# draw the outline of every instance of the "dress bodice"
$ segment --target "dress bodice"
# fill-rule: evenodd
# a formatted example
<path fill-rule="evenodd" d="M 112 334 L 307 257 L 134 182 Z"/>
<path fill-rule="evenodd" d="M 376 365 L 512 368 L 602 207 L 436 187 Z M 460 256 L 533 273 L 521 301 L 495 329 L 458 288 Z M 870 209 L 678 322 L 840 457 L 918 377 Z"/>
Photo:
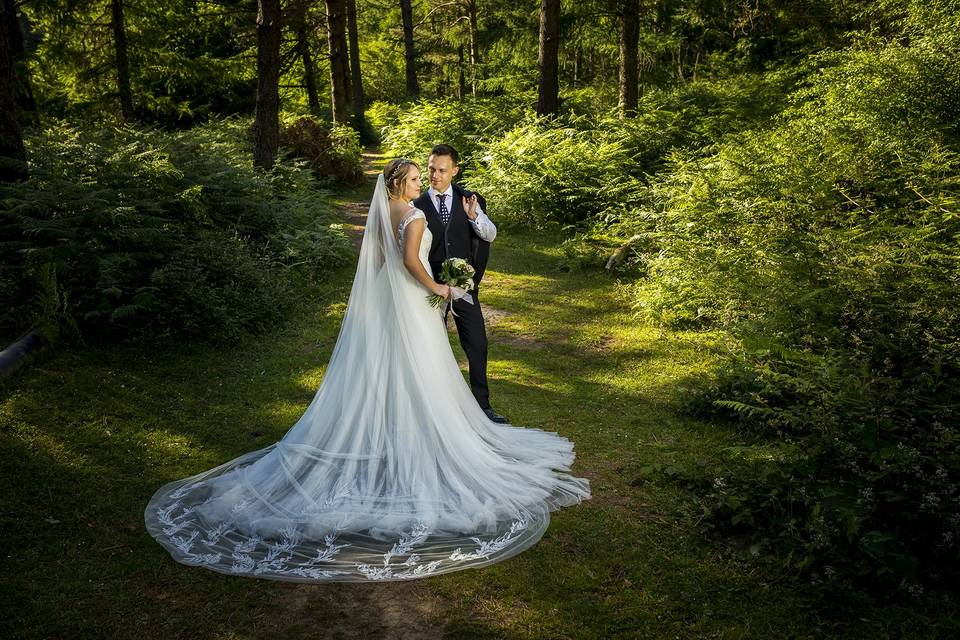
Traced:
<path fill-rule="evenodd" d="M 432 242 L 432 234 L 428 226 L 425 224 L 418 251 L 418 255 L 428 273 L 433 274 L 429 262 L 429 255 Z M 411 221 L 418 219 L 426 219 L 425 213 L 421 210 L 414 207 L 399 223 L 397 229 L 397 234 L 400 248 L 402 253 L 404 249 L 405 230 Z"/>

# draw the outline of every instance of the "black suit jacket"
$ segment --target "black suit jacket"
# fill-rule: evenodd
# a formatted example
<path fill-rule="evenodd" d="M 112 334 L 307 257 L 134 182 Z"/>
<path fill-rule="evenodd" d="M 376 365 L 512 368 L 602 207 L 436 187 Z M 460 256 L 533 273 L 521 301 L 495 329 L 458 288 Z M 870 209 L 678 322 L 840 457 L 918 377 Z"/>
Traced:
<path fill-rule="evenodd" d="M 480 238 L 468 221 L 467 224 L 470 231 L 470 241 L 469 256 L 446 256 L 450 257 L 465 257 L 475 269 L 474 280 L 475 285 L 478 289 L 486 267 L 490 252 L 490 243 Z M 425 212 L 428 217 L 428 224 L 432 229 L 442 229 L 443 225 L 439 218 L 439 214 L 427 190 L 418 199 L 414 201 L 414 205 Z M 453 186 L 454 205 L 451 209 L 451 215 L 462 215 L 466 218 L 466 212 L 462 209 L 461 197 L 469 198 L 475 194 L 454 183 Z M 440 246 L 447 244 L 443 234 L 433 233 L 433 243 L 431 251 Z M 487 204 L 485 198 L 476 193 L 478 202 L 483 211 L 487 214 Z M 439 270 L 435 268 L 435 273 L 439 276 Z M 429 219 L 432 215 L 433 220 Z"/>

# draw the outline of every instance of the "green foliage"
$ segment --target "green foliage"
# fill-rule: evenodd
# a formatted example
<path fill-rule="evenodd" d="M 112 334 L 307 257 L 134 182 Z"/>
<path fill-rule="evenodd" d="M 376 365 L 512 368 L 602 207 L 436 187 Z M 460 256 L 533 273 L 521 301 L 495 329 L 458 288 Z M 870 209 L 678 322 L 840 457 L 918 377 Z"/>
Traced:
<path fill-rule="evenodd" d="M 199 337 L 232 344 L 249 333 L 259 333 L 273 326 L 282 318 L 286 303 L 277 296 L 285 289 L 276 272 L 265 268 L 270 263 L 268 258 L 257 255 L 239 235 L 227 236 L 218 230 L 200 229 L 194 237 L 182 237 L 168 259 L 150 272 L 148 283 L 137 286 L 130 302 L 110 309 L 109 322 L 121 325 L 138 317 L 148 318 L 151 337 Z"/>
<path fill-rule="evenodd" d="M 772 128 L 737 133 L 709 154 L 676 155 L 650 189 L 657 213 L 657 251 L 648 255 L 650 278 L 639 287 L 638 308 L 661 324 L 710 324 L 726 328 L 746 346 L 690 399 L 693 407 L 738 418 L 746 432 L 775 443 L 780 455 L 773 461 L 736 467 L 722 486 L 697 484 L 708 527 L 746 532 L 758 543 L 787 556 L 796 567 L 828 577 L 914 591 L 926 584 L 948 584 L 960 575 L 960 503 L 955 491 L 960 474 L 960 439 L 954 426 L 960 411 L 960 315 L 953 301 L 960 283 L 958 237 L 960 230 L 960 68 L 956 18 L 951 28 L 916 35 L 909 45 L 865 40 L 859 48 L 818 56 L 819 67 Z"/>
<path fill-rule="evenodd" d="M 231 341 L 243 331 L 259 331 L 279 318 L 286 305 L 284 267 L 296 264 L 306 273 L 318 274 L 345 259 L 348 244 L 342 233 L 326 226 L 323 195 L 312 188 L 309 170 L 301 165 L 280 164 L 270 174 L 254 169 L 248 151 L 249 120 L 229 119 L 176 134 L 109 122 L 101 126 L 54 123 L 27 137 L 31 179 L 0 187 L 0 260 L 17 284 L 10 289 L 24 294 L 4 309 L 3 328 L 11 333 L 65 315 L 88 336 L 171 336 Z M 57 291 L 37 297 L 30 292 L 53 291 L 48 283 L 55 283 Z M 288 249 L 287 236 L 298 235 Z"/>
<path fill-rule="evenodd" d="M 477 163 L 477 154 L 484 140 L 496 138 L 524 116 L 524 108 L 516 100 L 503 98 L 456 101 L 452 100 L 422 101 L 412 105 L 402 106 L 395 111 L 380 107 L 373 110 L 374 120 L 386 127 L 383 137 L 384 152 L 395 157 L 406 157 L 425 162 L 431 148 L 438 143 L 450 144 L 459 152 L 462 172 L 470 173 Z"/>
<path fill-rule="evenodd" d="M 467 180 L 469 187 L 483 194 L 497 214 L 498 223 L 543 226 L 551 223 L 574 224 L 605 214 L 621 216 L 640 201 L 642 184 L 633 174 L 637 159 L 631 156 L 622 137 L 600 127 L 594 128 L 583 122 L 576 122 L 581 126 L 562 126 L 545 119 L 528 119 L 485 146 L 479 164 Z"/>
<path fill-rule="evenodd" d="M 405 104 L 380 101 L 375 101 L 368 106 L 365 112 L 366 119 L 370 125 L 377 133 L 381 139 L 386 135 L 389 128 L 394 128 L 399 121 L 401 112 L 410 105 L 409 103 Z"/>
<path fill-rule="evenodd" d="M 216 116 L 253 110 L 256 92 L 256 74 L 245 55 L 254 38 L 255 22 L 247 11 L 209 12 L 196 2 L 173 0 L 159 4 L 124 4 L 125 26 L 134 112 L 145 121 L 186 127 Z M 28 66 L 36 100 L 44 113 L 61 117 L 99 117 L 105 110 L 119 112 L 110 4 L 82 0 L 68 4 L 40 2 L 22 4 L 27 45 L 32 50 Z"/>
<path fill-rule="evenodd" d="M 702 145 L 769 116 L 779 108 L 784 88 L 794 81 L 795 71 L 741 76 L 735 81 L 701 81 L 679 88 L 650 92 L 642 99 L 637 118 L 621 119 L 615 110 L 597 114 L 595 106 L 582 115 L 572 112 L 559 119 L 526 119 L 498 137 L 488 138 L 477 155 L 480 163 L 467 179 L 470 186 L 485 195 L 498 212 L 498 219 L 508 224 L 581 224 L 587 222 L 619 225 L 623 231 L 649 228 L 646 177 L 661 170 L 671 150 Z"/>
<path fill-rule="evenodd" d="M 650 227 L 645 184 L 648 175 L 661 170 L 671 150 L 702 145 L 769 117 L 781 107 L 783 94 L 801 72 L 793 68 L 760 74 L 744 74 L 735 80 L 694 82 L 679 88 L 652 91 L 643 97 L 637 118 L 620 119 L 615 111 L 598 112 L 596 104 L 583 105 L 583 113 L 570 112 L 561 119 L 537 119 L 520 108 L 516 100 L 424 101 L 406 105 L 373 104 L 366 114 L 373 125 L 381 130 L 388 155 L 422 158 L 433 144 L 444 141 L 454 145 L 465 159 L 465 183 L 485 196 L 504 224 L 561 225 L 599 222 L 617 225 L 622 232 Z"/>
<path fill-rule="evenodd" d="M 358 132 L 351 128 L 341 125 L 328 125 L 312 116 L 293 116 L 281 126 L 280 144 L 288 149 L 290 157 L 306 159 L 315 176 L 323 180 L 338 181 L 347 184 L 359 184 L 363 179 L 362 149 Z"/>

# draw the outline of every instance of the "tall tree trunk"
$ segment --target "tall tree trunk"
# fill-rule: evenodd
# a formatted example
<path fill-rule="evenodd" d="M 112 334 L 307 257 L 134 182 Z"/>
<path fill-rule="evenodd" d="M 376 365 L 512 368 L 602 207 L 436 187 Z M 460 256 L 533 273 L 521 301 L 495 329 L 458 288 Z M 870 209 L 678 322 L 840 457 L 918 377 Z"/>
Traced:
<path fill-rule="evenodd" d="M 477 79 L 481 58 L 477 40 L 478 34 L 477 4 L 476 0 L 468 0 L 469 35 L 470 43 L 471 90 L 475 97 L 477 90 Z"/>
<path fill-rule="evenodd" d="M 637 112 L 638 88 L 637 62 L 639 34 L 639 0 L 624 0 L 621 7 L 620 20 L 619 61 L 619 102 L 621 117 L 635 117 Z"/>
<path fill-rule="evenodd" d="M 16 8 L 14 0 L 2 0 L 10 5 L 11 14 L 13 18 L 7 26 L 10 31 L 10 46 L 14 68 L 14 97 L 20 113 L 20 117 L 30 124 L 36 126 L 40 124 L 39 115 L 30 80 L 29 72 L 26 65 L 23 37 L 19 21 L 16 14 Z"/>
<path fill-rule="evenodd" d="M 134 119 L 130 81 L 126 35 L 123 8 L 123 0 L 111 0 L 112 16 L 112 24 L 117 80 L 117 85 L 120 101 L 122 118 L 126 121 L 130 121 Z"/>
<path fill-rule="evenodd" d="M 297 46 L 296 50 L 300 55 L 303 66 L 304 76 L 304 83 L 307 94 L 309 111 L 314 114 L 320 114 L 320 105 L 316 77 L 316 67 L 310 49 L 309 33 L 306 16 L 308 4 L 308 0 L 303 0 L 295 5 L 295 23 Z"/>
<path fill-rule="evenodd" d="M 347 4 L 348 0 L 341 0 L 340 5 L 343 16 L 343 25 L 344 35 L 342 40 L 343 62 L 343 73 L 344 101 L 347 106 L 348 118 L 349 113 L 352 109 L 352 78 L 350 62 L 350 53 L 348 45 L 347 10 Z"/>
<path fill-rule="evenodd" d="M 365 96 L 362 83 L 359 49 L 359 42 L 357 24 L 357 17 L 356 0 L 347 0 L 347 19 L 350 56 L 350 64 L 353 110 L 359 122 L 364 118 Z"/>
<path fill-rule="evenodd" d="M 458 99 L 463 100 L 467 91 L 466 87 L 465 68 L 464 69 L 465 63 L 464 48 L 462 44 L 458 48 L 459 73 L 458 86 Z"/>
<path fill-rule="evenodd" d="M 578 86 L 580 67 L 580 50 L 579 46 L 575 47 L 573 62 L 573 67 L 572 88 L 576 89 Z"/>
<path fill-rule="evenodd" d="M 414 45 L 413 18 L 411 0 L 400 0 L 404 37 L 405 58 L 406 72 L 406 90 L 407 96 L 414 99 L 419 97 L 420 91 L 416 73 L 416 53 Z"/>
<path fill-rule="evenodd" d="M 257 27 L 257 65 L 258 81 L 256 98 L 254 131 L 255 135 L 254 154 L 254 165 L 269 170 L 275 161 L 279 143 L 279 93 L 278 88 L 280 69 L 281 15 L 280 0 L 258 0 Z"/>
<path fill-rule="evenodd" d="M 309 47 L 309 40 L 307 36 L 307 30 L 305 25 L 301 25 L 298 29 L 297 33 L 298 49 L 301 55 L 304 71 L 304 80 L 308 98 L 308 103 L 310 111 L 315 114 L 319 114 L 320 110 L 320 105 L 316 77 L 316 68 Z"/>
<path fill-rule="evenodd" d="M 347 124 L 349 110 L 346 85 L 347 77 L 347 61 L 344 0 L 326 0 L 326 5 L 328 33 L 328 45 L 330 62 L 331 94 L 333 121 L 336 123 Z"/>
<path fill-rule="evenodd" d="M 9 182 L 22 180 L 28 178 L 25 151 L 17 115 L 17 106 L 15 96 L 16 85 L 12 36 L 12 28 L 20 29 L 13 0 L 3 0 L 0 10 L 0 62 L 0 182 Z"/>
<path fill-rule="evenodd" d="M 540 11 L 539 54 L 538 58 L 539 74 L 539 85 L 537 109 L 537 116 L 556 114 L 558 110 L 559 86 L 559 71 L 558 67 L 559 49 L 559 29 L 561 4 L 560 0 L 541 0 Z"/>

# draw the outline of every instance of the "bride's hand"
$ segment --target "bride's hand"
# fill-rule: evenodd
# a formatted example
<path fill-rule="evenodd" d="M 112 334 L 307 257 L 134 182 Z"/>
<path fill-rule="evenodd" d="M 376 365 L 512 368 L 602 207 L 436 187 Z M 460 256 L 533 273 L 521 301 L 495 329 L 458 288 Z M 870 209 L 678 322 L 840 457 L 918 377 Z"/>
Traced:
<path fill-rule="evenodd" d="M 469 200 L 463 195 L 462 198 L 463 206 L 469 218 L 472 220 L 476 219 L 477 215 L 476 211 L 477 205 L 478 200 L 476 194 L 472 194 Z"/>
<path fill-rule="evenodd" d="M 439 284 L 435 287 L 434 292 L 435 294 L 445 299 L 450 297 L 450 287 L 445 284 Z"/>

